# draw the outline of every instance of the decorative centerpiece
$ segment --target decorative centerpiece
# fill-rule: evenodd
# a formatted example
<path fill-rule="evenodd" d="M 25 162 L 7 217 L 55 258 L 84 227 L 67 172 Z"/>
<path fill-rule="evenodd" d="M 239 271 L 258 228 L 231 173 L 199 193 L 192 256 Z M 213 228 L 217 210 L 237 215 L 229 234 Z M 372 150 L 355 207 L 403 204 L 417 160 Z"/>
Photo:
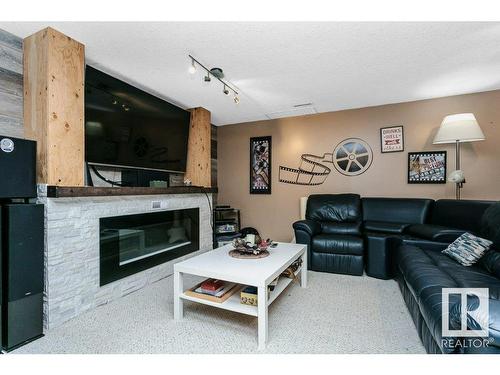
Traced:
<path fill-rule="evenodd" d="M 258 244 L 254 244 L 246 240 L 246 238 L 240 238 L 233 240 L 232 245 L 235 248 L 229 252 L 229 255 L 236 258 L 245 259 L 254 259 L 263 258 L 269 256 L 268 247 L 274 247 L 273 241 L 269 239 L 265 240 L 260 240 L 259 238 Z"/>

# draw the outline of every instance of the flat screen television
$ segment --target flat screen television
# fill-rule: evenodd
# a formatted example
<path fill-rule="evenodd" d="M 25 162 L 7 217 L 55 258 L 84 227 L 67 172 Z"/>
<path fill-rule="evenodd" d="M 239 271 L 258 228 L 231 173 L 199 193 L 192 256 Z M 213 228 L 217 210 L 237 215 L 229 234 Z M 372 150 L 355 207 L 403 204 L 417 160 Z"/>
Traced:
<path fill-rule="evenodd" d="M 190 116 L 189 112 L 87 65 L 85 77 L 85 145 L 86 161 L 92 165 L 99 165 L 176 172 L 185 172 L 186 168 L 187 148 Z"/>

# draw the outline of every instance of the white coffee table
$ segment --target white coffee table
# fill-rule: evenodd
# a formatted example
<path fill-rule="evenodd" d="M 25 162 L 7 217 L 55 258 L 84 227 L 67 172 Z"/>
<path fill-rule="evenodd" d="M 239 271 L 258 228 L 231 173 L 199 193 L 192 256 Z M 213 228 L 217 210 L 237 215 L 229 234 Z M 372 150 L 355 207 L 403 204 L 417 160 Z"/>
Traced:
<path fill-rule="evenodd" d="M 177 321 L 183 318 L 183 300 L 187 300 L 258 317 L 258 349 L 264 349 L 268 339 L 268 306 L 282 293 L 292 280 L 284 277 L 280 277 L 278 284 L 269 294 L 269 298 L 267 298 L 268 285 L 287 268 L 300 257 L 302 258 L 302 267 L 296 272 L 300 274 L 301 287 L 305 288 L 307 283 L 307 246 L 301 244 L 279 243 L 277 247 L 269 249 L 270 253 L 269 257 L 258 259 L 237 259 L 229 256 L 228 252 L 234 247 L 227 245 L 178 263 L 174 265 L 174 317 Z M 245 305 L 240 303 L 240 292 L 235 293 L 225 301 L 221 303 L 214 302 L 186 295 L 183 280 L 183 274 L 188 274 L 223 280 L 240 284 L 254 286 L 258 288 L 258 306 Z"/>

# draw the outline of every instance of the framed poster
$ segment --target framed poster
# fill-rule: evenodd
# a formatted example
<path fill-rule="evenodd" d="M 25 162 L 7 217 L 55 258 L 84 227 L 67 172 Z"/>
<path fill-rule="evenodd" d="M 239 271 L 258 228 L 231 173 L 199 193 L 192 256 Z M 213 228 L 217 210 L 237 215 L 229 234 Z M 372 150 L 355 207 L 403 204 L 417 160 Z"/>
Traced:
<path fill-rule="evenodd" d="M 403 126 L 395 126 L 391 127 L 380 128 L 381 147 L 381 152 L 383 153 L 400 152 L 404 151 L 404 135 Z"/>
<path fill-rule="evenodd" d="M 250 138 L 250 194 L 271 194 L 271 136 L 264 137 L 256 137 Z"/>
<path fill-rule="evenodd" d="M 408 153 L 408 184 L 421 183 L 446 183 L 446 151 L 438 151 L 434 152 L 412 152 Z"/>

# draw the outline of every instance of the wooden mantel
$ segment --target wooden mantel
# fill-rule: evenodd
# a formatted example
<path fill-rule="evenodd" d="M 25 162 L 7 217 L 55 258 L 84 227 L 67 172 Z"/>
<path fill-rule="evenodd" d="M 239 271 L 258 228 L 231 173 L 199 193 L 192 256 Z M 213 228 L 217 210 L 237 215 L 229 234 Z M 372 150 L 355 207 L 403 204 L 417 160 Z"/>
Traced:
<path fill-rule="evenodd" d="M 37 141 L 37 182 L 61 186 L 84 186 L 84 73 L 85 69 L 84 54 L 84 45 L 51 28 L 46 28 L 24 39 L 23 43 L 24 57 L 24 117 L 25 137 Z"/>
<path fill-rule="evenodd" d="M 90 197 L 101 197 L 124 196 L 134 196 L 176 194 L 208 194 L 217 193 L 217 188 L 213 187 L 182 186 L 176 187 L 159 188 L 143 187 L 73 187 L 47 186 L 47 198 L 67 198 Z"/>

